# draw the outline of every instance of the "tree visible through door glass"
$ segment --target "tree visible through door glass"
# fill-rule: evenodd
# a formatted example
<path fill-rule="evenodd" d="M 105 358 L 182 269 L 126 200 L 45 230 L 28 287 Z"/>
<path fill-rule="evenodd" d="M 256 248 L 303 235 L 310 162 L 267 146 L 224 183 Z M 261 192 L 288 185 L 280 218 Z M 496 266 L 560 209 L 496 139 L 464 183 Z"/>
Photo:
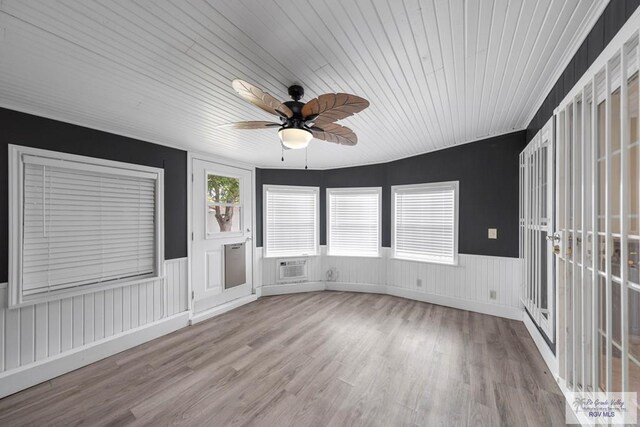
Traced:
<path fill-rule="evenodd" d="M 241 185 L 239 178 L 211 174 L 207 174 L 207 219 L 206 223 L 208 235 L 226 232 L 239 232 L 242 230 L 241 217 Z"/>

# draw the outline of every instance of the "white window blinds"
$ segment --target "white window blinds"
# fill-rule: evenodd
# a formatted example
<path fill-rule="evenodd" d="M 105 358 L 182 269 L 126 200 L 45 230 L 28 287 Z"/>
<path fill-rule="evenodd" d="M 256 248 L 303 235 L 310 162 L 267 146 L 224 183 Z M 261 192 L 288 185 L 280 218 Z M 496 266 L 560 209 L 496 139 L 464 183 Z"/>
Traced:
<path fill-rule="evenodd" d="M 273 186 L 264 186 L 265 245 L 265 256 L 293 256 L 316 255 L 318 246 L 318 194 L 318 187 Z"/>
<path fill-rule="evenodd" d="M 457 182 L 428 184 L 393 187 L 394 215 L 394 256 L 398 258 L 452 264 L 457 263 Z"/>
<path fill-rule="evenodd" d="M 327 189 L 328 215 L 328 254 L 338 256 L 378 256 L 380 244 L 380 210 L 381 188 L 352 188 L 350 189 Z"/>
<path fill-rule="evenodd" d="M 115 281 L 157 275 L 157 209 L 158 173 L 124 169 L 36 156 L 23 155 L 23 179 L 22 191 L 23 205 L 21 281 L 23 298 L 67 288 L 96 284 L 107 284 Z"/>

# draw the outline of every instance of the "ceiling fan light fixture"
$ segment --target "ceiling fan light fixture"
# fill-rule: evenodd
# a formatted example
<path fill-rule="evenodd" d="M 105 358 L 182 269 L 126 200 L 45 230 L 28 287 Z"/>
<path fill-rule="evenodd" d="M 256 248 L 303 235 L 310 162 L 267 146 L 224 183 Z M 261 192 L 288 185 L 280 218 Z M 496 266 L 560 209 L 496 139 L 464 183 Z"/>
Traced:
<path fill-rule="evenodd" d="M 283 145 L 288 148 L 293 149 L 299 149 L 306 148 L 313 137 L 313 134 L 309 131 L 305 129 L 295 128 L 283 128 L 278 131 L 279 137 Z"/>
<path fill-rule="evenodd" d="M 232 83 L 233 89 L 245 100 L 265 111 L 280 118 L 279 122 L 253 121 L 238 122 L 219 126 L 234 129 L 251 129 L 280 128 L 278 132 L 282 147 L 288 149 L 302 149 L 307 147 L 311 139 L 315 138 L 320 140 L 342 145 L 353 146 L 357 144 L 357 135 L 349 128 L 335 123 L 336 121 L 347 118 L 363 110 L 369 106 L 369 102 L 365 99 L 358 96 L 345 93 L 329 93 L 323 94 L 305 103 L 300 101 L 304 94 L 304 89 L 299 85 L 290 86 L 288 91 L 292 101 L 282 102 L 254 85 L 236 78 Z"/>

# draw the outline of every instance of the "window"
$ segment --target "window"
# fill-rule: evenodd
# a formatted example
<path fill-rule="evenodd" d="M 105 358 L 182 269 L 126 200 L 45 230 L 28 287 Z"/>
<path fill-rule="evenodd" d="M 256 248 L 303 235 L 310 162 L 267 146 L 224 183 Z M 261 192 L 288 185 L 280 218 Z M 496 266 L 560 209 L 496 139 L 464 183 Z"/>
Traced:
<path fill-rule="evenodd" d="M 458 202 L 458 181 L 428 184 L 392 186 L 393 220 L 393 228 L 392 233 L 394 257 L 403 259 L 432 262 L 447 264 L 457 264 Z"/>
<path fill-rule="evenodd" d="M 10 304 L 15 305 L 29 304 L 52 298 L 62 293 L 77 292 L 160 276 L 163 253 L 162 233 L 163 229 L 163 170 L 159 169 L 10 145 Z"/>
<path fill-rule="evenodd" d="M 319 189 L 315 187 L 291 186 L 277 186 L 265 185 L 263 188 L 264 192 L 265 242 L 265 257 L 286 256 L 299 256 L 316 255 L 318 251 L 318 222 Z"/>
<path fill-rule="evenodd" d="M 338 256 L 378 256 L 380 244 L 380 220 L 381 188 L 361 188 L 327 189 L 328 254 Z"/>
<path fill-rule="evenodd" d="M 241 182 L 239 178 L 219 175 L 207 173 L 207 219 L 206 224 L 208 236 L 219 233 L 232 232 L 242 232 Z"/>

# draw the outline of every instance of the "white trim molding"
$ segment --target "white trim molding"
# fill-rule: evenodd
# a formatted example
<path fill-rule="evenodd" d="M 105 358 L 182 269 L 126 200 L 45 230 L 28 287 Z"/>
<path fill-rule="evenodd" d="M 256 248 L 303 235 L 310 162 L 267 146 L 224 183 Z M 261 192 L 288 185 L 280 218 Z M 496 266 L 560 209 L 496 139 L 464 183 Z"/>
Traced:
<path fill-rule="evenodd" d="M 7 395 L 83 366 L 188 325 L 189 321 L 187 290 L 187 258 L 167 260 L 164 267 L 166 273 L 163 278 L 116 288 L 99 290 L 93 292 L 17 308 L 8 309 L 7 301 L 7 284 L 0 284 L 0 397 Z"/>
<path fill-rule="evenodd" d="M 559 366 L 557 357 L 551 350 L 537 327 L 533 322 L 528 314 L 523 309 L 522 316 L 522 320 L 528 332 L 535 344 L 538 350 L 554 378 L 558 381 L 559 377 Z"/>
<path fill-rule="evenodd" d="M 436 182 L 391 186 L 391 243 L 392 255 L 395 259 L 402 260 L 442 264 L 456 266 L 458 262 L 459 218 L 459 181 L 449 181 L 445 182 Z M 451 258 L 442 253 L 436 256 L 427 254 L 424 250 L 418 252 L 414 250 L 405 250 L 404 254 L 398 254 L 398 227 L 397 223 L 399 216 L 397 210 L 396 197 L 403 195 L 431 195 L 426 197 L 433 197 L 433 193 L 445 194 L 453 190 L 453 212 L 452 249 Z M 428 239 L 432 240 L 428 246 L 430 252 L 435 249 L 433 245 L 437 241 L 436 248 L 443 248 L 442 236 L 423 235 L 416 241 L 411 242 L 409 248 L 413 249 Z M 415 218 L 415 210 L 424 206 L 424 198 L 408 210 L 409 219 L 405 218 L 404 222 Z M 420 225 L 424 223 L 425 216 L 421 215 L 418 220 Z M 412 238 L 416 237 L 415 227 L 409 228 L 414 231 L 410 234 Z M 439 201 L 445 204 L 446 197 Z M 411 203 L 411 198 L 406 202 Z M 402 207 L 405 202 L 401 202 Z"/>
<path fill-rule="evenodd" d="M 327 256 L 361 256 L 376 257 L 380 256 L 380 247 L 382 240 L 382 187 L 343 187 L 339 188 L 326 188 L 326 236 Z M 373 240 L 370 235 L 366 235 L 371 228 L 371 222 L 362 224 L 366 221 L 373 221 L 373 215 L 364 217 L 363 212 L 367 210 L 366 196 L 374 195 L 377 200 L 374 207 L 370 205 L 371 211 L 377 210 L 375 217 L 375 236 Z M 333 232 L 334 222 L 338 222 L 343 218 L 347 223 L 341 227 L 335 224 L 343 233 L 338 232 L 336 236 L 341 234 L 343 248 L 339 250 L 331 250 L 337 243 L 331 244 L 335 237 Z M 342 212 L 348 212 L 345 218 L 341 215 L 332 214 L 333 208 Z M 339 196 L 347 196 L 348 202 L 340 201 Z M 358 218 L 358 226 L 354 227 L 354 218 Z M 363 238 L 370 246 L 366 247 L 362 244 Z M 354 203 L 354 200 L 360 200 L 359 204 Z M 349 211 L 355 207 L 355 211 Z M 332 204 L 336 200 L 336 205 Z M 365 236 L 361 236 L 364 231 Z M 346 248 L 343 246 L 353 246 Z"/>
<path fill-rule="evenodd" d="M 10 307 L 15 308 L 113 288 L 126 286 L 143 281 L 158 280 L 164 278 L 164 169 L 141 165 L 8 144 L 9 166 L 8 170 L 9 190 L 9 270 L 8 303 Z M 110 176 L 135 180 L 133 197 L 129 194 L 127 207 L 146 207 L 145 215 L 152 214 L 154 223 L 149 225 L 154 235 L 143 244 L 154 245 L 153 251 L 143 256 L 143 267 L 123 269 L 122 262 L 111 260 L 106 269 L 104 256 L 96 261 L 90 257 L 83 258 L 80 252 L 67 252 L 67 256 L 80 257 L 82 262 L 78 265 L 38 255 L 38 270 L 36 274 L 28 273 L 29 254 L 39 254 L 39 245 L 60 243 L 53 234 L 49 234 L 44 224 L 50 221 L 60 227 L 69 227 L 67 222 L 60 223 L 50 218 L 64 218 L 82 221 L 89 217 L 87 213 L 76 215 L 75 201 L 71 203 L 68 198 L 56 199 L 52 208 L 48 194 L 61 194 L 76 191 L 72 197 L 78 200 L 78 187 L 69 187 L 69 182 L 77 181 L 80 176 L 84 180 L 86 174 L 91 174 L 86 180 L 81 182 L 81 189 L 86 191 L 90 188 L 102 196 L 100 200 L 113 200 L 114 194 L 120 195 L 122 191 L 120 183 L 118 187 L 97 185 L 95 178 L 103 179 Z M 81 242 L 83 247 L 97 238 L 104 252 L 106 247 L 113 251 L 120 251 L 121 246 L 114 246 L 98 237 L 93 229 L 89 230 L 85 228 L 81 239 L 73 240 L 74 244 Z M 50 168 L 54 168 L 67 181 L 60 184 L 61 191 L 44 191 L 45 185 L 54 186 L 60 179 L 51 178 Z M 43 198 L 36 207 L 25 201 L 30 195 L 28 189 L 35 189 L 31 197 Z M 29 228 L 29 211 L 33 218 L 42 218 L 42 223 L 35 228 Z M 29 167 L 35 167 L 34 174 L 38 171 L 37 184 L 27 178 Z M 38 235 L 38 239 L 31 246 L 22 236 L 29 233 Z M 102 234 L 121 230 L 107 220 L 108 228 L 104 228 Z M 140 214 L 133 214 L 126 220 L 139 222 Z M 102 267 L 101 274 L 82 265 Z M 56 269 L 58 277 L 57 282 L 51 277 L 51 269 Z M 69 276 L 59 276 L 70 268 L 73 273 Z M 143 192 L 139 186 L 142 181 L 147 189 Z M 124 202 L 119 201 L 115 208 L 120 209 Z M 69 251 L 78 250 L 72 246 Z M 153 266 L 147 268 L 147 262 Z M 69 243 L 65 240 L 65 248 Z"/>
<path fill-rule="evenodd" d="M 185 311 L 167 318 L 148 324 L 136 329 L 123 332 L 112 337 L 106 338 L 41 361 L 12 370 L 0 374 L 0 398 L 4 397 L 40 383 L 77 369 L 141 344 L 185 327 L 189 324 L 189 313 Z"/>
<path fill-rule="evenodd" d="M 303 186 L 283 185 L 263 184 L 262 192 L 263 196 L 262 202 L 263 216 L 263 228 L 262 226 L 264 250 L 264 258 L 276 258 L 291 257 L 295 256 L 300 257 L 305 257 L 316 256 L 320 253 L 319 249 L 320 235 L 320 188 L 316 186 Z M 300 253 L 295 254 L 278 252 L 272 253 L 268 253 L 267 248 L 269 244 L 268 234 L 269 230 L 268 208 L 269 210 L 268 194 L 271 190 L 275 193 L 306 194 L 313 194 L 315 202 L 314 240 L 314 247 L 306 254 L 303 249 Z"/>
<path fill-rule="evenodd" d="M 581 93 L 583 88 L 589 85 L 594 76 L 605 67 L 607 63 L 621 48 L 625 42 L 636 35 L 640 26 L 640 7 L 630 17 L 627 21 L 585 72 L 575 85 L 569 90 L 564 98 L 554 109 L 554 115 L 558 114 L 571 100 Z M 612 79 L 616 81 L 619 79 Z"/>
<path fill-rule="evenodd" d="M 317 281 L 315 282 L 292 283 L 290 284 L 282 284 L 263 286 L 261 289 L 261 296 L 281 295 L 286 294 L 298 293 L 303 292 L 309 292 L 322 291 L 326 289 L 324 282 Z"/>
<path fill-rule="evenodd" d="M 556 62 L 554 70 L 541 91 L 538 92 L 538 98 L 530 104 L 534 107 L 525 118 L 524 123 L 525 128 L 533 119 L 558 80 L 560 79 L 565 69 L 566 69 L 593 28 L 602 15 L 610 0 L 600 2 L 594 2 L 593 7 L 596 9 L 587 15 L 589 19 L 585 19 L 580 26 L 571 40 L 565 54 L 560 60 Z"/>
<path fill-rule="evenodd" d="M 252 294 L 245 297 L 239 298 L 212 308 L 196 314 L 192 316 L 190 320 L 190 324 L 195 324 L 207 320 L 225 313 L 237 308 L 255 301 L 259 298 L 257 294 Z"/>
<path fill-rule="evenodd" d="M 255 258 L 260 265 L 263 285 L 260 291 L 262 296 L 326 290 L 376 293 L 385 294 L 522 321 L 522 307 L 520 302 L 521 259 L 513 258 L 460 254 L 457 266 L 398 260 L 391 258 L 391 248 L 382 248 L 380 257 L 344 257 L 326 256 L 326 246 L 321 246 L 321 256 L 308 258 L 308 281 L 300 283 L 277 284 L 277 261 L 270 258 L 262 258 L 262 248 L 256 248 Z"/>

